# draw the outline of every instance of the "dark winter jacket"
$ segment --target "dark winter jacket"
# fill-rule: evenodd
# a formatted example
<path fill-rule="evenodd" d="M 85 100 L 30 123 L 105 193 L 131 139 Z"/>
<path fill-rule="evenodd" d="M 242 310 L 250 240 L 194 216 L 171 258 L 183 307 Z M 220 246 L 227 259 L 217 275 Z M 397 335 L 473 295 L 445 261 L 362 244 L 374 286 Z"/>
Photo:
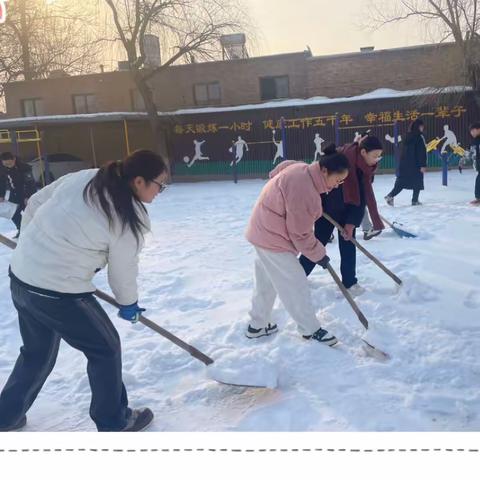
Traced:
<path fill-rule="evenodd" d="M 423 174 L 420 169 L 427 166 L 427 154 L 425 141 L 423 135 L 418 132 L 409 132 L 406 136 L 405 142 L 403 146 L 400 162 L 398 178 L 402 188 L 413 190 L 424 190 L 424 183 Z"/>
<path fill-rule="evenodd" d="M 335 220 L 343 226 L 347 224 L 351 224 L 357 227 L 360 225 L 364 215 L 366 206 L 365 196 L 362 178 L 363 174 L 360 170 L 358 173 L 359 177 L 360 201 L 359 205 L 347 204 L 344 199 L 343 185 L 341 185 L 327 194 L 321 194 L 324 212 L 330 215 Z"/>
<path fill-rule="evenodd" d="M 7 191 L 10 191 L 9 201 L 20 205 L 24 206 L 26 200 L 36 192 L 36 185 L 32 174 L 32 170 L 30 166 L 22 163 L 17 160 L 15 166 L 11 168 L 6 168 L 0 162 L 0 198 L 4 198 Z"/>

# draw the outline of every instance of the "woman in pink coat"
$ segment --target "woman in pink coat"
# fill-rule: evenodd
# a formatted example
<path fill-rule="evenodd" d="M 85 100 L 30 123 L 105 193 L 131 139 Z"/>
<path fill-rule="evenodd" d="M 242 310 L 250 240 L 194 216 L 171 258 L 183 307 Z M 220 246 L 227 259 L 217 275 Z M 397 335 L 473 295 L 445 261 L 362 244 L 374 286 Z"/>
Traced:
<path fill-rule="evenodd" d="M 322 157 L 320 161 L 309 165 L 303 162 L 285 161 L 279 164 L 270 174 L 270 179 L 263 189 L 254 208 L 246 233 L 246 238 L 255 248 L 255 285 L 250 314 L 250 322 L 246 334 L 247 338 L 256 338 L 278 332 L 277 326 L 270 321 L 271 312 L 277 295 L 292 318 L 296 321 L 299 330 L 305 339 L 312 339 L 331 346 L 337 344 L 337 339 L 321 327 L 315 313 L 305 272 L 298 261 L 297 255 L 301 253 L 325 269 L 329 261 L 324 245 L 315 237 L 313 228 L 315 221 L 322 216 L 322 206 L 321 195 L 339 186 L 348 175 L 348 160 L 343 154 L 335 152 Z"/>

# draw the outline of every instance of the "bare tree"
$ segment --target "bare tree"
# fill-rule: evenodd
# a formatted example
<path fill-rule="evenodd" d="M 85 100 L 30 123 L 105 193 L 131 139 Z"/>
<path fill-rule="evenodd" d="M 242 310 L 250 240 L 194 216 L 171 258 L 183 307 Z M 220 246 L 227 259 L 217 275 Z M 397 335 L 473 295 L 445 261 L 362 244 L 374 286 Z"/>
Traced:
<path fill-rule="evenodd" d="M 60 70 L 70 74 L 88 73 L 94 67 L 101 45 L 94 27 L 95 12 L 68 0 L 58 0 L 51 2 L 44 0 L 19 0 L 8 3 L 8 14 L 6 22 L 0 28 L 0 98 L 3 93 L 1 84 L 19 80 L 30 80 L 44 78 L 54 70 Z"/>
<path fill-rule="evenodd" d="M 160 121 L 151 83 L 153 77 L 176 63 L 214 59 L 219 57 L 220 51 L 219 39 L 221 35 L 241 29 L 245 32 L 251 25 L 248 16 L 240 0 L 104 0 L 111 10 L 118 37 L 125 51 L 135 84 L 144 101 L 147 112 L 156 150 L 161 151 L 162 126 Z M 162 52 L 166 57 L 160 66 L 152 67 L 146 64 L 147 59 L 144 45 L 145 35 L 150 33 L 158 35 L 161 40 Z"/>
<path fill-rule="evenodd" d="M 465 83 L 478 91 L 480 87 L 480 39 L 479 35 L 480 23 L 480 0 L 372 0 L 368 17 L 373 29 L 400 22 L 404 22 L 413 19 L 419 20 L 436 41 L 441 42 L 451 41 L 455 43 L 458 54 L 463 63 Z"/>

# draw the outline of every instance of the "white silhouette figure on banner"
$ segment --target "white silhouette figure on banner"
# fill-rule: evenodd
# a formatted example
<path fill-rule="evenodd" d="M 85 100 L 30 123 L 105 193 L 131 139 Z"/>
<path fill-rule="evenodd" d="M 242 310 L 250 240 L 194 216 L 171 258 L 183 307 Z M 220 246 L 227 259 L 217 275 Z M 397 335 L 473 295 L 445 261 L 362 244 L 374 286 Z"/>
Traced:
<path fill-rule="evenodd" d="M 445 124 L 447 125 L 444 125 L 444 130 L 445 134 L 444 135 L 440 140 L 440 141 L 445 140 L 445 141 L 442 146 L 440 154 L 442 155 L 446 153 L 446 149 L 449 145 L 453 151 L 458 145 L 457 139 L 455 133 L 449 129 L 449 125 Z"/>
<path fill-rule="evenodd" d="M 395 137 L 393 137 L 388 134 L 386 134 L 385 137 L 385 139 L 389 142 L 393 144 L 395 144 Z M 402 140 L 402 138 L 400 134 L 397 136 L 397 140 L 399 144 Z"/>
<path fill-rule="evenodd" d="M 273 140 L 272 140 L 276 147 L 276 151 L 275 156 L 273 160 L 273 164 L 277 163 L 276 162 L 279 158 L 284 159 L 283 142 L 281 139 L 279 142 L 276 141 L 275 136 L 276 130 L 272 130 Z"/>
<path fill-rule="evenodd" d="M 238 137 L 237 141 L 233 144 L 233 146 L 229 148 L 229 152 L 232 153 L 235 146 L 235 164 L 238 164 L 242 159 L 244 155 L 245 151 L 249 151 L 248 145 L 246 141 L 241 138 L 243 137 L 239 136 Z M 233 166 L 233 160 L 230 164 L 230 166 Z"/>
<path fill-rule="evenodd" d="M 313 141 L 316 147 L 316 148 L 313 161 L 316 161 L 317 157 L 317 155 L 322 156 L 324 155 L 321 148 L 323 143 L 326 141 L 324 139 L 320 137 L 319 133 L 316 133 Z"/>
<path fill-rule="evenodd" d="M 353 143 L 357 143 L 358 142 L 361 140 L 362 136 L 358 131 L 356 131 L 354 136 Z"/>
<path fill-rule="evenodd" d="M 0 0 L 0 24 L 6 22 L 7 16 L 6 1 L 8 0 Z"/>
<path fill-rule="evenodd" d="M 356 131 L 354 136 L 353 143 L 358 143 L 365 137 L 371 134 L 371 129 L 367 129 L 369 130 L 364 131 L 364 133 L 359 133 L 361 132 Z"/>
<path fill-rule="evenodd" d="M 187 165 L 188 167 L 192 167 L 197 160 L 209 160 L 209 157 L 203 156 L 201 149 L 203 144 L 205 143 L 205 140 L 200 141 L 196 140 L 193 140 L 194 145 L 195 147 L 195 151 L 194 155 L 191 160 L 190 160 L 188 156 L 184 156 L 183 160 Z"/>

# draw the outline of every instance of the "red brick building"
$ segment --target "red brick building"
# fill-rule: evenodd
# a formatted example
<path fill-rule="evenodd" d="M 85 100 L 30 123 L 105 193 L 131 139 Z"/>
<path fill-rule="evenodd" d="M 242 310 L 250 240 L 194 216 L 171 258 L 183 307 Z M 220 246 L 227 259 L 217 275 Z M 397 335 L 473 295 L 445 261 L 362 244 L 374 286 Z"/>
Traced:
<path fill-rule="evenodd" d="M 446 43 L 376 51 L 369 49 L 354 53 L 322 56 L 312 56 L 310 51 L 233 60 L 209 62 L 172 66 L 154 76 L 152 82 L 155 100 L 160 111 L 171 111 L 181 108 L 210 105 L 215 106 L 232 106 L 259 103 L 266 100 L 285 98 L 307 98 L 317 96 L 342 97 L 358 95 L 380 88 L 405 90 L 463 84 L 462 61 L 456 54 L 455 45 Z M 5 85 L 7 116 L 11 118 L 29 116 L 108 112 L 130 112 L 143 110 L 143 104 L 128 70 L 114 72 L 17 82 Z"/>

